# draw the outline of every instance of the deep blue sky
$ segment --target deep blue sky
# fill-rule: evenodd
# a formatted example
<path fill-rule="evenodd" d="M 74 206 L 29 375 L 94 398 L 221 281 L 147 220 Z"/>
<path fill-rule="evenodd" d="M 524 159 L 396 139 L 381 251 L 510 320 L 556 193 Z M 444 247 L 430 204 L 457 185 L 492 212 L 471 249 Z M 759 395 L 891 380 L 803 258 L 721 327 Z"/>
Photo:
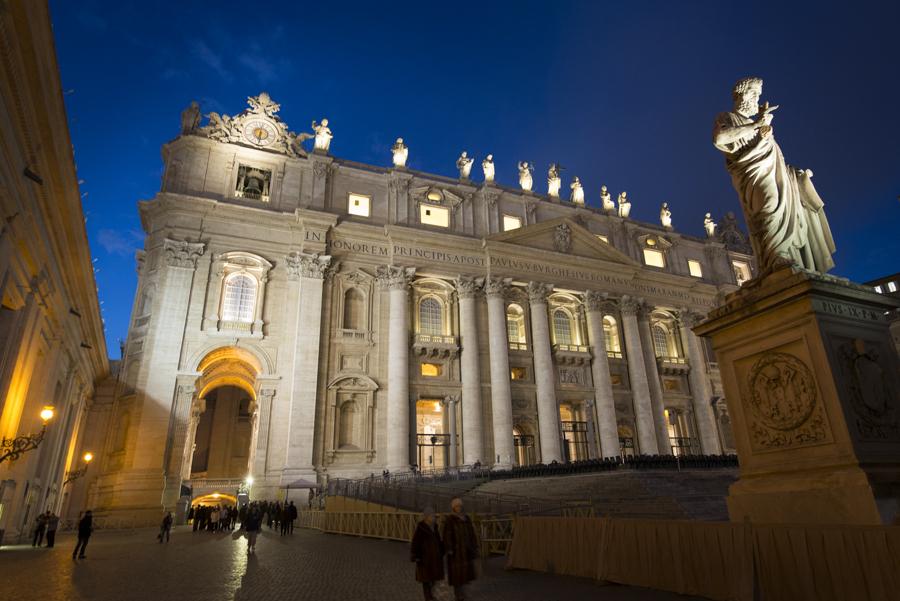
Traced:
<path fill-rule="evenodd" d="M 409 143 L 411 168 L 452 176 L 461 149 L 478 158 L 493 152 L 499 182 L 515 186 L 517 160 L 536 162 L 536 187 L 543 191 L 546 164 L 557 160 L 565 167 L 564 182 L 580 175 L 589 204 L 597 204 L 601 183 L 614 194 L 627 189 L 635 218 L 657 223 L 660 202 L 669 201 L 677 230 L 700 235 L 704 212 L 741 212 L 721 157 L 711 144 L 711 126 L 716 113 L 731 107 L 730 88 L 736 79 L 751 73 L 765 78 L 763 98 L 781 106 L 774 118 L 775 134 L 791 165 L 812 168 L 838 245 L 836 274 L 863 281 L 900 270 L 900 151 L 899 2 L 846 3 L 602 2 L 492 2 L 488 3 L 366 2 L 202 3 L 106 2 L 50 0 L 61 73 L 93 251 L 111 355 L 118 357 L 118 339 L 125 338 L 136 280 L 133 254 L 143 241 L 135 203 L 158 192 L 161 173 L 160 145 L 177 135 L 180 111 L 194 98 L 204 111 L 240 113 L 247 97 L 265 89 L 282 105 L 281 116 L 295 131 L 306 130 L 311 120 L 328 116 L 334 135 L 332 154 L 353 160 L 389 166 L 391 142 L 400 135 Z"/>

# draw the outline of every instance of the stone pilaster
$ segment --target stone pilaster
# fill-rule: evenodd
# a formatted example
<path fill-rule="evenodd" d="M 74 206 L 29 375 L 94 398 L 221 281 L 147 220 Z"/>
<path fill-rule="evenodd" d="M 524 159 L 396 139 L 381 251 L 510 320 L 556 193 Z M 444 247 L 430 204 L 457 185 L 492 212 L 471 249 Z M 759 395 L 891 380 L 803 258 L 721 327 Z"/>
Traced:
<path fill-rule="evenodd" d="M 182 450 L 181 471 L 181 480 L 190 480 L 193 456 L 195 448 L 196 436 L 197 429 L 202 414 L 206 408 L 206 403 L 205 399 L 196 399 L 192 401 L 189 411 L 188 420 L 187 433 L 184 446 Z"/>
<path fill-rule="evenodd" d="M 650 324 L 650 316 L 652 308 L 642 303 L 638 316 L 639 330 L 651 402 L 652 415 L 655 426 L 654 430 L 657 440 L 658 454 L 665 455 L 672 455 L 671 444 L 669 438 L 661 383 Z"/>
<path fill-rule="evenodd" d="M 269 436 L 273 403 L 276 392 L 275 388 L 262 388 L 258 393 L 255 436 L 255 451 L 251 466 L 251 474 L 258 480 L 266 475 L 268 467 Z"/>
<path fill-rule="evenodd" d="M 388 370 L 387 413 L 387 448 L 386 467 L 392 471 L 404 471 L 410 468 L 410 410 L 409 387 L 409 288 L 415 269 L 395 266 L 383 266 L 378 269 L 379 284 L 389 291 L 389 307 L 388 350 L 387 364 Z"/>
<path fill-rule="evenodd" d="M 177 385 L 175 399 L 172 409 L 171 428 L 171 435 L 167 452 L 166 486 L 163 503 L 167 510 L 174 511 L 176 502 L 180 497 L 181 482 L 184 470 L 182 465 L 186 458 L 185 452 L 190 436 L 189 430 L 191 423 L 191 410 L 194 395 L 196 391 L 193 382 L 196 376 L 179 376 Z"/>
<path fill-rule="evenodd" d="M 462 397 L 461 401 L 463 460 L 464 464 L 471 465 L 479 461 L 484 462 L 483 409 L 482 403 L 479 346 L 478 309 L 477 305 L 481 289 L 481 279 L 461 277 L 455 281 L 460 313 L 461 355 L 460 360 L 462 387 Z"/>
<path fill-rule="evenodd" d="M 530 306 L 533 354 L 540 439 L 541 461 L 546 464 L 563 459 L 561 450 L 559 409 L 556 398 L 556 380 L 551 348 L 547 301 L 547 296 L 553 290 L 553 285 L 534 282 L 530 282 L 527 288 Z"/>
<path fill-rule="evenodd" d="M 606 300 L 606 295 L 595 291 L 587 291 L 584 295 L 584 305 L 586 315 L 589 341 L 592 347 L 592 377 L 594 385 L 595 397 L 594 401 L 597 413 L 597 428 L 600 440 L 600 452 L 603 457 L 614 457 L 619 455 L 618 427 L 607 352 L 603 324 L 603 304 Z"/>
<path fill-rule="evenodd" d="M 495 468 L 502 469 L 511 467 L 514 456 L 511 395 L 505 296 L 508 289 L 507 283 L 502 279 L 489 277 L 485 283 L 485 292 L 487 297 L 489 329 L 491 392 L 492 425 L 494 444 L 494 452 L 493 463 Z"/>
<path fill-rule="evenodd" d="M 623 331 L 626 347 L 626 354 L 630 385 L 633 400 L 639 450 L 640 454 L 658 454 L 659 450 L 655 429 L 648 379 L 637 318 L 641 303 L 636 299 L 625 296 L 621 299 L 620 306 Z"/>
<path fill-rule="evenodd" d="M 449 437 L 450 437 L 448 464 L 451 467 L 455 467 L 458 462 L 457 421 L 457 412 L 456 408 L 460 398 L 456 395 L 446 395 L 443 400 L 444 405 L 448 422 Z"/>
<path fill-rule="evenodd" d="M 679 328 L 684 348 L 686 349 L 690 365 L 689 380 L 692 397 L 693 412 L 700 440 L 702 454 L 721 454 L 721 447 L 716 420 L 712 405 L 712 392 L 708 374 L 706 370 L 706 363 L 700 341 L 691 329 L 702 321 L 702 316 L 688 310 L 682 310 L 679 314 Z"/>

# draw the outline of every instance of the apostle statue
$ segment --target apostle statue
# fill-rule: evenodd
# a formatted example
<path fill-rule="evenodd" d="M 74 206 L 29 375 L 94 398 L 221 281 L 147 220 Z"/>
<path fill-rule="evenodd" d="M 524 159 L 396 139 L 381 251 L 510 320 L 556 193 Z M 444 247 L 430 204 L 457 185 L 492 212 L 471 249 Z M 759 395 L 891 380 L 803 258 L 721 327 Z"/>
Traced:
<path fill-rule="evenodd" d="M 669 208 L 667 202 L 663 202 L 661 206 L 660 213 L 660 221 L 662 226 L 666 229 L 672 229 L 672 221 L 671 212 Z"/>
<path fill-rule="evenodd" d="M 322 151 L 326 153 L 328 152 L 333 135 L 328 126 L 328 118 L 323 118 L 320 124 L 314 120 L 311 127 L 315 133 L 314 150 Z"/>
<path fill-rule="evenodd" d="M 533 178 L 532 174 L 533 170 L 533 166 L 527 162 L 518 162 L 519 180 L 520 186 L 523 191 L 530 192 L 533 186 Z"/>
<path fill-rule="evenodd" d="M 459 175 L 460 179 L 469 179 L 474 159 L 467 156 L 467 151 L 462 151 L 456 162 L 456 166 L 459 171 Z"/>
<path fill-rule="evenodd" d="M 584 200 L 584 192 L 582 183 L 580 181 L 579 177 L 575 176 L 572 181 L 570 185 L 571 193 L 570 198 L 570 202 L 583 205 L 585 201 Z"/>
<path fill-rule="evenodd" d="M 482 162 L 484 177 L 485 182 L 493 182 L 495 175 L 495 168 L 492 154 L 488 154 L 486 158 Z"/>
<path fill-rule="evenodd" d="M 611 198 L 611 195 L 608 191 L 607 186 L 603 185 L 601 187 L 601 192 L 600 196 L 601 200 L 602 208 L 608 215 L 614 212 L 616 207 L 614 203 Z"/>
<path fill-rule="evenodd" d="M 714 123 L 713 144 L 725 155 L 727 168 L 742 205 L 750 234 L 752 246 L 763 273 L 792 264 L 809 270 L 825 273 L 834 266 L 832 256 L 835 246 L 823 208 L 824 204 L 811 182 L 812 172 L 788 166 L 773 134 L 773 112 L 778 106 L 759 105 L 763 82 L 760 78 L 750 77 L 737 82 L 732 91 L 734 111 L 719 114 Z"/>
<path fill-rule="evenodd" d="M 717 225 L 711 217 L 711 213 L 706 213 L 704 219 L 704 226 L 708 238 L 712 238 L 716 236 L 715 235 Z"/>
<path fill-rule="evenodd" d="M 631 208 L 631 204 L 627 197 L 627 192 L 623 191 L 618 196 L 617 203 L 618 201 L 618 216 L 624 218 L 630 217 L 629 216 Z"/>
<path fill-rule="evenodd" d="M 563 168 L 557 163 L 553 163 L 549 165 L 548 176 L 548 196 L 555 198 L 559 198 L 559 193 L 561 186 L 560 172 Z"/>
<path fill-rule="evenodd" d="M 184 109 L 181 115 L 181 134 L 190 134 L 194 132 L 198 129 L 201 119 L 201 115 L 198 103 L 196 101 L 192 101 L 188 107 Z"/>
<path fill-rule="evenodd" d="M 396 168 L 405 168 L 408 155 L 408 148 L 404 143 L 402 138 L 398 138 L 391 149 L 393 154 L 393 163 Z"/>

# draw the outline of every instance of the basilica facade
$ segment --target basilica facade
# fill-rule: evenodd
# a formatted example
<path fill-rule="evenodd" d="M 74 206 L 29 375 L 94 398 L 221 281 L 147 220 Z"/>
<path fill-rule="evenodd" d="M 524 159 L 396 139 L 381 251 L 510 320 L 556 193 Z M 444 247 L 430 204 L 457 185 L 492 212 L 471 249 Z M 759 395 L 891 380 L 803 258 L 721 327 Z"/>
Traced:
<path fill-rule="evenodd" d="M 165 166 L 161 190 L 153 199 L 138 203 L 146 242 L 138 257 L 139 282 L 115 392 L 93 403 L 89 437 L 102 445 L 102 468 L 87 490 L 87 504 L 105 516 L 121 512 L 151 516 L 185 498 L 248 489 L 252 498 L 279 498 L 287 485 L 416 468 L 426 470 L 475 463 L 500 467 L 635 454 L 730 453 L 733 443 L 715 360 L 706 344 L 690 331 L 721 296 L 752 276 L 753 257 L 732 217 L 701 239 L 585 205 L 578 194 L 570 200 L 494 183 L 492 162 L 484 161 L 485 182 L 470 176 L 471 161 L 461 156 L 459 179 L 423 173 L 405 167 L 407 149 L 399 139 L 392 167 L 360 164 L 331 155 L 328 122 L 312 123 L 316 134 L 294 134 L 278 116 L 279 106 L 262 93 L 238 116 L 215 115 L 202 127 L 197 105 L 184 110 L 181 135 L 162 147 Z"/>

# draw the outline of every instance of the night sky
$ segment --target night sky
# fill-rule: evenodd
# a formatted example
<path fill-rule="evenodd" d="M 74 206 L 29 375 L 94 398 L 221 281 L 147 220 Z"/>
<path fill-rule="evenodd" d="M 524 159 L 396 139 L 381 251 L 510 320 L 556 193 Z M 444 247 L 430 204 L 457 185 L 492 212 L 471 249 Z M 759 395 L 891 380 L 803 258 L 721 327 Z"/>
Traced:
<path fill-rule="evenodd" d="M 136 281 L 134 251 L 143 244 L 136 201 L 153 197 L 161 185 L 160 145 L 178 135 L 181 110 L 195 98 L 204 110 L 237 114 L 246 107 L 245 98 L 266 89 L 282 107 L 280 115 L 294 131 L 306 131 L 312 119 L 328 118 L 334 135 L 332 155 L 388 167 L 392 140 L 401 135 L 410 147 L 410 168 L 455 177 L 455 161 L 461 149 L 476 157 L 473 178 L 481 180 L 480 159 L 493 152 L 498 182 L 517 187 L 517 160 L 535 162 L 535 190 L 546 192 L 546 165 L 557 160 L 563 165 L 564 196 L 573 175 L 582 178 L 588 204 L 597 207 L 601 183 L 614 195 L 627 189 L 634 219 L 657 223 L 660 202 L 669 201 L 676 230 L 700 236 L 705 211 L 716 217 L 741 209 L 720 155 L 710 143 L 714 115 L 731 107 L 730 86 L 746 74 L 764 77 L 763 99 L 779 105 L 773 129 L 789 163 L 812 170 L 838 245 L 835 273 L 860 282 L 900 271 L 900 81 L 899 2 L 853 3 L 595 2 L 447 2 L 441 7 L 424 2 L 216 2 L 161 8 L 150 2 L 50 1 L 63 85 L 111 355 L 118 359 L 118 341 L 126 336 Z"/>

